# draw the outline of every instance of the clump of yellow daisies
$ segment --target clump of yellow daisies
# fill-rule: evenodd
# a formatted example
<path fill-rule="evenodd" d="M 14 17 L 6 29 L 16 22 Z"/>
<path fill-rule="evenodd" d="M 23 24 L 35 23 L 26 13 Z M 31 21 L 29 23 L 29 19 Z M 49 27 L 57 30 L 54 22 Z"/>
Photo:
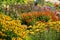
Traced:
<path fill-rule="evenodd" d="M 12 37 L 11 35 L 12 39 L 13 40 L 21 40 L 27 37 L 27 32 L 25 31 L 27 28 L 27 26 L 25 25 L 21 25 L 21 21 L 19 20 L 11 20 L 13 19 L 8 16 L 0 14 L 0 22 L 1 28 L 0 26 L 1 30 L 0 32 L 2 35 L 5 34 L 4 36 L 7 35 L 5 36 L 10 36 L 11 33 Z M 17 35 L 17 38 L 13 37 Z M 13 35 L 12 36 L 12 34 L 13 34 Z M 15 34 L 15 35 L 14 36 L 14 34 Z"/>
<path fill-rule="evenodd" d="M 31 31 L 30 33 L 33 34 L 38 32 L 42 32 L 47 31 L 50 29 L 52 29 L 56 31 L 56 32 L 60 32 L 60 21 L 57 21 L 53 22 L 48 22 L 46 23 L 40 22 L 32 26 L 31 24 L 28 28 L 31 28 L 30 32 Z"/>

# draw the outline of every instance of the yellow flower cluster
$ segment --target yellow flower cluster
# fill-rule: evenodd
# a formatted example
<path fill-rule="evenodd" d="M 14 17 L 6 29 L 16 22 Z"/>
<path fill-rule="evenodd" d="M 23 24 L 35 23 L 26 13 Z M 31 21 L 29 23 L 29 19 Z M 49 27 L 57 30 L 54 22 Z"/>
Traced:
<path fill-rule="evenodd" d="M 8 36 L 5 34 L 1 31 L 0 32 L 0 36 Z"/>
<path fill-rule="evenodd" d="M 22 38 L 12 38 L 12 40 L 22 40 Z"/>
<path fill-rule="evenodd" d="M 20 39 L 18 40 L 22 40 L 22 38 L 26 38 L 27 36 L 27 31 L 25 31 L 27 27 L 26 25 L 21 25 L 21 21 L 19 20 L 13 20 L 8 16 L 5 15 L 0 18 L 1 20 L 0 21 L 3 26 L 1 27 L 5 28 L 1 30 L 3 31 L 8 30 L 12 31 L 18 35 L 20 36 L 20 37 L 16 39 L 17 38 L 12 38 L 12 40 L 15 39 L 16 40 Z"/>
<path fill-rule="evenodd" d="M 0 14 L 0 19 L 8 21 L 9 21 L 13 19 L 8 16 Z"/>
<path fill-rule="evenodd" d="M 45 23 L 41 22 L 32 26 L 27 27 L 32 29 L 28 31 L 34 30 L 32 32 L 37 33 L 38 32 L 42 32 L 46 31 L 50 29 L 57 30 L 55 31 L 60 32 L 60 21 L 55 21 L 57 22 L 51 22 Z M 31 33 L 31 34 L 32 34 L 33 33 Z"/>
<path fill-rule="evenodd" d="M 54 29 L 58 32 L 60 32 L 60 21 L 55 21 L 57 22 L 48 22 L 47 26 L 48 24 L 50 28 Z"/>
<path fill-rule="evenodd" d="M 46 31 L 46 27 L 47 25 L 45 23 L 41 22 L 32 26 L 31 25 L 27 28 L 31 28 L 32 29 L 28 31 L 31 31 L 29 32 L 30 34 L 35 35 L 35 33 L 39 32 L 43 32 Z"/>

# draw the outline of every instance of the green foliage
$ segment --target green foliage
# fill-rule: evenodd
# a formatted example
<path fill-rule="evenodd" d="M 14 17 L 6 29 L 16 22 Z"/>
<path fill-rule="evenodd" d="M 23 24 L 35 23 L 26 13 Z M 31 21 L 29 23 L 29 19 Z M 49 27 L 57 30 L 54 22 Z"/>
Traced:
<path fill-rule="evenodd" d="M 36 35 L 31 35 L 30 33 L 27 39 L 27 40 L 31 39 L 29 40 L 60 40 L 60 37 L 59 39 L 60 36 L 59 37 L 60 34 L 59 32 L 55 32 L 57 31 L 53 29 L 49 29 L 43 32 L 38 32 L 34 34 Z"/>
<path fill-rule="evenodd" d="M 4 33 L 10 37 L 12 38 L 13 37 L 20 37 L 12 31 L 6 30 Z"/>
<path fill-rule="evenodd" d="M 50 18 L 47 16 L 41 15 L 41 16 L 37 18 L 41 21 L 47 22 Z"/>
<path fill-rule="evenodd" d="M 33 40 L 32 37 L 33 36 L 29 36 L 25 39 L 28 40 Z"/>
<path fill-rule="evenodd" d="M 2 0 L 4 1 L 0 1 L 1 2 L 5 4 L 13 4 L 17 3 L 18 5 L 18 3 L 23 4 L 27 2 L 27 0 Z"/>
<path fill-rule="evenodd" d="M 48 6 L 53 7 L 54 6 L 53 3 L 52 3 L 48 1 L 48 2 L 43 3 Z"/>
<path fill-rule="evenodd" d="M 32 20 L 29 24 L 30 25 L 34 25 L 36 23 L 37 19 Z"/>
<path fill-rule="evenodd" d="M 57 8 L 57 10 L 60 10 L 60 3 Z"/>
<path fill-rule="evenodd" d="M 56 32 L 56 30 L 52 29 L 48 29 L 48 30 L 44 32 L 45 40 L 58 40 L 59 39 L 59 35 L 60 33 Z"/>
<path fill-rule="evenodd" d="M 8 36 L 0 36 L 0 38 L 4 40 L 4 39 L 9 40 L 13 40 Z"/>
<path fill-rule="evenodd" d="M 3 27 L 2 26 L 1 21 L 0 23 L 0 31 L 1 31 Z"/>

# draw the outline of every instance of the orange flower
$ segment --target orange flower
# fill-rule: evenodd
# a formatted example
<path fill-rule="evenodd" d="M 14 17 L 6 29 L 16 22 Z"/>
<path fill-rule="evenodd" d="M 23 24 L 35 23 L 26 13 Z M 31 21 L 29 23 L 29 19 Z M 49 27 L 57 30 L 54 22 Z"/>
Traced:
<path fill-rule="evenodd" d="M 49 16 L 50 16 L 51 12 L 49 11 L 45 11 L 44 15 Z"/>
<path fill-rule="evenodd" d="M 58 19 L 58 17 L 54 14 L 52 14 L 52 17 L 53 21 L 57 21 Z"/>
<path fill-rule="evenodd" d="M 25 21 L 28 22 L 28 23 L 32 21 L 33 20 L 29 19 Z"/>

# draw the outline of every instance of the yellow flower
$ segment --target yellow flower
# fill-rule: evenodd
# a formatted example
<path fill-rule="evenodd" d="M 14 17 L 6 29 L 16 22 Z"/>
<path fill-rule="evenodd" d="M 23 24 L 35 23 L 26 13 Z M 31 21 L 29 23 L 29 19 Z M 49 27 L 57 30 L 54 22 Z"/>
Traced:
<path fill-rule="evenodd" d="M 33 32 L 29 32 L 33 35 L 36 33 Z"/>
<path fill-rule="evenodd" d="M 2 31 L 5 31 L 3 28 Z"/>
<path fill-rule="evenodd" d="M 57 21 L 58 24 L 60 24 L 60 21 Z"/>
<path fill-rule="evenodd" d="M 8 36 L 6 34 L 2 34 L 2 36 Z"/>
<path fill-rule="evenodd" d="M 0 40 L 4 40 L 2 39 L 0 39 Z"/>
<path fill-rule="evenodd" d="M 37 29 L 35 31 L 37 32 L 41 30 Z"/>
<path fill-rule="evenodd" d="M 22 40 L 22 38 L 18 38 L 15 40 Z"/>
<path fill-rule="evenodd" d="M 49 27 L 52 28 L 54 28 L 54 26 Z"/>
<path fill-rule="evenodd" d="M 8 30 L 12 31 L 14 30 L 10 29 Z"/>
<path fill-rule="evenodd" d="M 60 33 L 60 29 L 56 29 L 58 33 L 59 31 Z"/>
<path fill-rule="evenodd" d="M 2 31 L 0 31 L 0 34 L 2 34 Z"/>
<path fill-rule="evenodd" d="M 31 30 L 26 30 L 26 33 L 29 33 L 30 31 Z"/>
<path fill-rule="evenodd" d="M 17 39 L 13 37 L 12 40 L 16 40 Z"/>
<path fill-rule="evenodd" d="M 40 30 L 40 32 L 44 32 L 46 30 Z"/>
<path fill-rule="evenodd" d="M 50 22 L 53 20 L 51 19 L 49 20 L 47 21 Z"/>
<path fill-rule="evenodd" d="M 32 28 L 31 24 L 29 27 L 30 28 Z"/>

